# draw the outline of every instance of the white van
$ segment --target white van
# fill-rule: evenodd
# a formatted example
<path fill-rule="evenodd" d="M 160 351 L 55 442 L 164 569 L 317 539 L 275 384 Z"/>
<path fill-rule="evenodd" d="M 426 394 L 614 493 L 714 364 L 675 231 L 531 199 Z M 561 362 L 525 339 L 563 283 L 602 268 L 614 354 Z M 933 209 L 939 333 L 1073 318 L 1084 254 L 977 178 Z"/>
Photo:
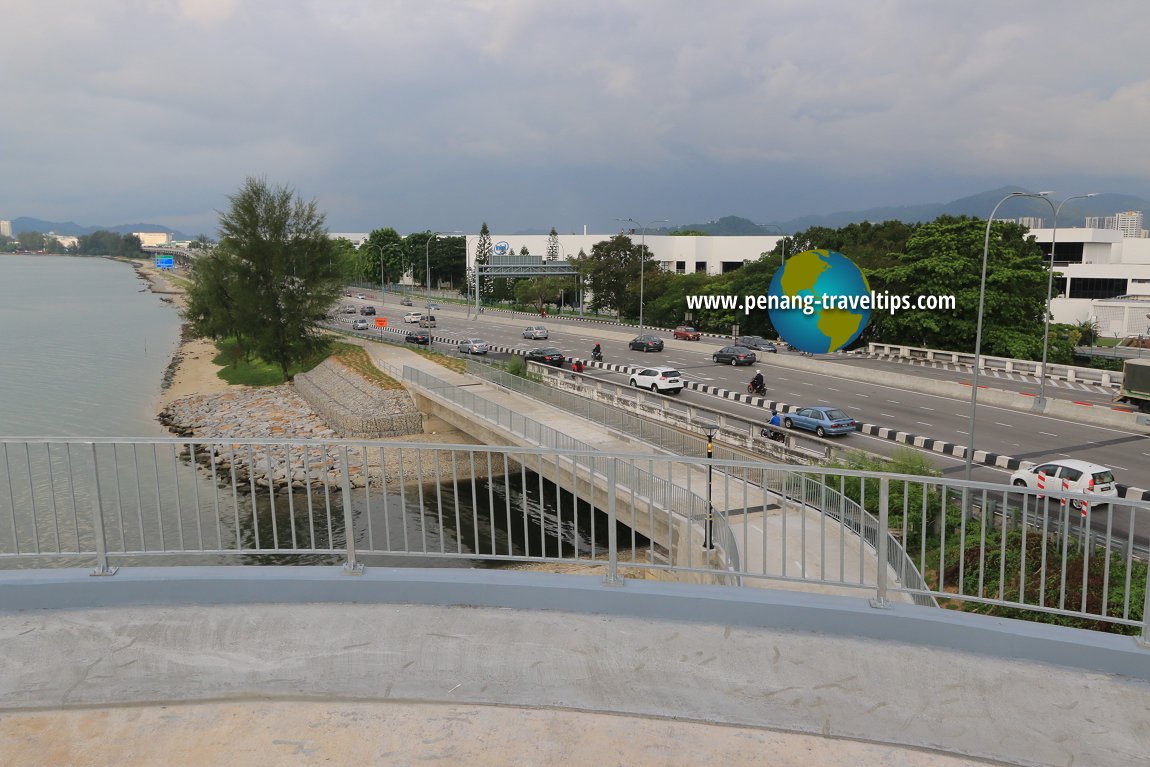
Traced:
<path fill-rule="evenodd" d="M 404 323 L 418 323 L 422 316 L 422 313 L 418 311 L 409 311 L 404 316 Z"/>

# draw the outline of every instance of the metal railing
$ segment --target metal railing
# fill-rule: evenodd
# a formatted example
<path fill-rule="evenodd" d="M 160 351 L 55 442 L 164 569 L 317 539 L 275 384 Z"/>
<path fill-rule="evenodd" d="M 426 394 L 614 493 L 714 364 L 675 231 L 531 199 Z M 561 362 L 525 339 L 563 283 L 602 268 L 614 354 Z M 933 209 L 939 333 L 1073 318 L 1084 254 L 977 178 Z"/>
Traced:
<path fill-rule="evenodd" d="M 703 455 L 706 451 L 706 442 L 703 436 L 660 424 L 649 419 L 588 398 L 580 394 L 560 390 L 469 360 L 469 374 L 534 399 L 555 405 L 567 411 L 678 455 Z M 877 551 L 879 544 L 878 521 L 855 502 L 833 489 L 794 472 L 799 470 L 792 466 L 792 473 L 774 473 L 766 486 L 781 498 L 798 502 L 804 507 L 814 509 L 845 525 Z M 926 591 L 926 582 L 900 543 L 889 536 L 885 548 L 887 560 L 901 581 L 913 589 Z M 725 431 L 742 440 L 755 432 L 756 425 L 717 411 L 687 405 L 691 410 L 705 413 Z M 716 443 L 712 454 L 718 460 L 741 461 L 749 459 L 747 453 Z M 643 400 L 648 394 L 612 383 L 602 383 L 618 392 L 622 390 Z M 667 397 L 654 396 L 661 413 L 668 409 Z M 923 604 L 935 604 L 933 598 L 917 593 L 914 601 Z M 728 523 L 715 536 L 724 539 L 731 532 Z M 784 460 L 794 451 L 783 451 Z"/>
<path fill-rule="evenodd" d="M 709 556 L 697 535 L 679 535 L 677 559 L 655 557 L 627 528 L 674 520 L 642 493 L 661 492 L 657 481 L 642 487 L 643 477 L 671 480 L 704 472 L 708 459 L 561 449 L 312 440 L 99 440 L 2 438 L 0 450 L 0 565 L 9 567 L 94 566 L 94 574 L 112 575 L 117 567 L 143 564 L 342 563 L 349 574 L 368 564 L 442 566 L 521 561 L 607 564 L 607 580 L 617 580 L 623 566 L 730 584 L 730 565 Z M 738 547 L 740 583 L 746 586 L 800 583 L 872 596 L 875 606 L 929 596 L 950 607 L 1052 619 L 1080 627 L 1138 633 L 1148 641 L 1147 568 L 1131 552 L 1150 521 L 1150 503 L 1092 496 L 945 479 L 769 464 L 713 460 L 715 494 L 722 499 L 734 532 L 722 545 Z M 923 581 L 913 581 L 891 553 L 891 539 L 902 541 Z M 1009 514 L 982 513 L 992 499 Z"/>
<path fill-rule="evenodd" d="M 685 487 L 676 483 L 670 476 L 658 477 L 652 469 L 644 470 L 633 463 L 617 466 L 617 482 L 628 493 L 632 510 L 638 502 L 648 509 L 648 530 L 665 529 L 664 544 L 671 562 L 681 561 L 676 548 L 676 531 L 681 524 L 707 519 L 713 512 L 707 507 L 705 499 L 691 489 L 690 479 Z M 415 368 L 404 366 L 403 381 L 458 405 L 473 414 L 536 445 L 572 454 L 581 452 L 594 453 L 595 447 L 511 409 L 505 407 Z M 718 553 L 727 561 L 727 569 L 738 572 L 738 548 L 722 545 L 723 541 L 734 542 L 720 531 Z M 693 565 L 693 551 L 688 547 L 686 555 L 689 566 Z"/>

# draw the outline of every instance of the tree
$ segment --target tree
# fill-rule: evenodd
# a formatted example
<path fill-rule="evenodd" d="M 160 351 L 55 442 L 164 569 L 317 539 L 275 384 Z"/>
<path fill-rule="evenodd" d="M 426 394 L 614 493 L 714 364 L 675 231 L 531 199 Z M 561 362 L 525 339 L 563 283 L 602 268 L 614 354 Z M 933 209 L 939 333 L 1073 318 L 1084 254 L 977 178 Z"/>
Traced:
<path fill-rule="evenodd" d="M 921 295 L 954 295 L 957 307 L 952 310 L 907 310 L 895 313 L 875 311 L 867 334 L 873 340 L 938 348 L 970 350 L 975 341 L 986 222 L 975 219 L 945 216 L 916 228 L 895 265 L 874 271 L 870 288 L 915 298 Z M 1024 226 L 997 221 L 992 224 L 987 271 L 982 351 L 987 354 L 1026 359 L 1040 359 L 1045 304 L 1046 274 L 1041 251 Z"/>
<path fill-rule="evenodd" d="M 476 245 L 476 253 L 474 263 L 476 267 L 490 265 L 493 248 L 491 241 L 489 226 L 483 221 Z M 488 299 L 492 293 L 492 279 L 487 275 L 478 286 L 479 293 L 483 299 Z"/>
<path fill-rule="evenodd" d="M 374 229 L 360 247 L 364 260 L 365 277 L 371 281 L 382 276 L 387 283 L 399 282 L 412 264 L 404 259 L 403 237 L 392 227 Z"/>
<path fill-rule="evenodd" d="M 593 245 L 591 255 L 583 255 L 577 260 L 576 267 L 592 295 L 591 304 L 593 311 L 612 309 L 618 311 L 621 316 L 638 316 L 640 268 L 643 261 L 651 262 L 649 249 L 635 245 L 627 234 L 619 234 Z M 653 272 L 657 267 L 652 263 L 648 263 L 644 271 Z"/>
<path fill-rule="evenodd" d="M 230 209 L 220 216 L 220 241 L 213 254 L 195 260 L 185 315 L 197 333 L 218 339 L 232 333 L 245 340 L 246 350 L 279 367 L 286 381 L 291 367 L 314 353 L 324 343 L 316 329 L 341 291 L 344 273 L 326 231 L 324 215 L 318 211 L 315 201 L 305 203 L 287 186 L 270 187 L 265 180 L 248 177 L 238 192 L 229 197 Z"/>
<path fill-rule="evenodd" d="M 557 230 L 553 226 L 550 231 L 546 251 L 545 259 L 549 261 L 554 261 L 559 259 L 560 249 Z"/>
<path fill-rule="evenodd" d="M 515 299 L 521 303 L 536 305 L 541 315 L 546 304 L 558 304 L 562 294 L 566 293 L 570 295 L 574 294 L 578 289 L 576 281 L 570 278 L 562 277 L 544 277 L 518 280 L 515 287 Z"/>

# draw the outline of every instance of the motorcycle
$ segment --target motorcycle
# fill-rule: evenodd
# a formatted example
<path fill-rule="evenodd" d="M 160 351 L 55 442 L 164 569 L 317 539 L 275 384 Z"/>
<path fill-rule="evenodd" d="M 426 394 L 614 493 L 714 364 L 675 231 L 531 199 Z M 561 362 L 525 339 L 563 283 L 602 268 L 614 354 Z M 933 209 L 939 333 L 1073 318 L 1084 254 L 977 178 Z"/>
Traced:
<path fill-rule="evenodd" d="M 747 390 L 748 394 L 760 396 L 765 396 L 767 391 L 765 385 L 761 385 L 757 387 L 752 382 L 747 384 Z"/>
<path fill-rule="evenodd" d="M 593 361 L 599 362 L 603 362 L 603 356 L 601 351 L 592 351 L 591 357 Z"/>

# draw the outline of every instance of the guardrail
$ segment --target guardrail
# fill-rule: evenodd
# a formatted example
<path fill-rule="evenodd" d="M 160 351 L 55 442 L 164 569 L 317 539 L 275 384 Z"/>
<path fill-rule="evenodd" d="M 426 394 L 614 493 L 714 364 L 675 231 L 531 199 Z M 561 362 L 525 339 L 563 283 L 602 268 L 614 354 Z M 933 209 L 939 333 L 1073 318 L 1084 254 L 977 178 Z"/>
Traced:
<path fill-rule="evenodd" d="M 95 575 L 113 575 L 118 567 L 144 564 L 342 562 L 348 575 L 360 572 L 365 563 L 423 565 L 523 561 L 608 564 L 608 578 L 618 579 L 620 567 L 710 575 L 714 581 L 730 582 L 731 571 L 698 551 L 688 564 L 664 563 L 633 549 L 633 563 L 618 560 L 628 547 L 617 529 L 624 494 L 642 492 L 623 483 L 629 469 L 647 465 L 652 475 L 673 477 L 707 468 L 707 459 L 576 450 L 318 440 L 80 440 L 1 438 L 0 443 L 0 565 L 15 567 L 95 565 Z M 879 608 L 897 596 L 935 598 L 950 606 L 1050 618 L 1082 627 L 1140 634 L 1141 642 L 1150 640 L 1147 568 L 1130 556 L 1134 531 L 1147 529 L 1150 502 L 1116 501 L 1101 507 L 1095 497 L 1048 491 L 1045 497 L 1024 489 L 975 482 L 806 467 L 716 460 L 710 464 L 725 484 L 740 481 L 739 492 L 726 493 L 730 518 L 740 517 L 740 538 L 724 542 L 743 550 L 737 575 L 746 586 L 794 581 L 869 593 Z M 854 508 L 833 499 L 836 492 L 876 520 L 766 510 L 775 493 L 824 508 Z M 899 582 L 899 563 L 891 558 L 891 539 L 903 542 L 925 583 Z M 978 513 L 992 499 L 1022 517 L 1049 521 L 1040 527 L 1003 525 L 994 515 Z M 561 486 L 547 486 L 531 470 L 549 461 L 568 465 Z M 881 567 L 851 569 L 852 557 L 864 551 L 854 530 L 872 543 Z M 1095 547 L 1083 533 L 1092 529 L 1127 547 Z M 1071 504 L 1086 501 L 1084 516 Z M 793 547 L 805 541 L 803 558 Z"/>
<path fill-rule="evenodd" d="M 968 353 L 891 344 L 868 343 L 866 354 L 923 361 L 966 365 L 973 366 L 975 357 L 974 353 Z M 1047 363 L 1047 376 L 1073 382 L 1092 383 L 1104 386 L 1120 386 L 1123 379 L 1122 372 L 1107 371 L 1086 367 Z M 1038 376 L 1041 370 L 1041 363 L 1037 361 L 981 355 L 980 360 L 983 368 L 995 369 L 1011 372 Z"/>

